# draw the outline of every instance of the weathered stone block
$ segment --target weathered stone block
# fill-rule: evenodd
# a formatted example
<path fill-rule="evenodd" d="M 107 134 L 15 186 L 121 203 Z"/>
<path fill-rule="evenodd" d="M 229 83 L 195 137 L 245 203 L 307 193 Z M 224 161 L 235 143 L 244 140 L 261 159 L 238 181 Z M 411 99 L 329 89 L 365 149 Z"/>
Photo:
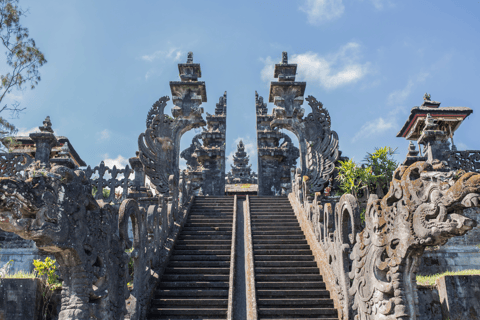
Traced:
<path fill-rule="evenodd" d="M 480 319 L 480 276 L 476 275 L 463 275 L 461 276 L 444 276 L 437 279 L 436 284 L 438 289 L 440 301 L 442 309 L 443 318 L 451 320 L 473 320 Z"/>
<path fill-rule="evenodd" d="M 443 320 L 440 301 L 438 291 L 434 286 L 418 286 L 419 310 L 419 320 Z"/>
<path fill-rule="evenodd" d="M 42 297 L 42 289 L 43 285 L 39 279 L 0 279 L 0 320 L 34 320 L 41 319 Z"/>

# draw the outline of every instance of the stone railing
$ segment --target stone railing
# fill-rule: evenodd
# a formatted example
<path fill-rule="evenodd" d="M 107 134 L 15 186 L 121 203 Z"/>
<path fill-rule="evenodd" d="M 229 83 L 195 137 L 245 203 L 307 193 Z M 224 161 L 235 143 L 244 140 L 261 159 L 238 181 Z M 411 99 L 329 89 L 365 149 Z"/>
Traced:
<path fill-rule="evenodd" d="M 453 170 L 448 172 L 435 170 L 431 164 L 421 161 L 408 166 L 401 166 L 394 172 L 388 193 L 380 200 L 377 195 L 370 195 L 364 213 L 365 223 L 361 222 L 360 214 L 362 210 L 358 199 L 348 193 L 340 197 L 328 197 L 319 192 L 311 194 L 308 176 L 302 177 L 299 169 L 292 182 L 293 190 L 289 197 L 330 292 L 338 310 L 340 319 L 353 319 L 418 318 L 419 313 L 417 288 L 415 278 L 417 266 L 426 247 L 444 245 L 451 237 L 463 235 L 476 226 L 476 222 L 456 212 L 453 208 L 458 209 L 478 206 L 478 194 L 480 190 L 480 174 L 471 172 L 463 173 Z"/>
<path fill-rule="evenodd" d="M 25 176 L 25 169 L 34 161 L 28 154 L 22 153 L 0 153 L 0 177 L 10 177 L 14 176 L 23 177 Z"/>
<path fill-rule="evenodd" d="M 89 166 L 84 170 L 86 175 L 93 187 L 94 198 L 97 200 L 102 200 L 107 203 L 120 204 L 123 200 L 127 198 L 128 189 L 131 184 L 130 177 L 133 171 L 128 165 L 123 169 L 117 169 L 115 165 L 111 168 L 105 165 L 103 161 L 99 165 L 93 168 L 93 169 Z"/>
<path fill-rule="evenodd" d="M 475 172 L 480 173 L 480 150 L 466 150 L 464 151 L 450 151 L 448 155 L 448 161 L 449 165 L 452 169 L 463 170 L 467 172 Z"/>
<path fill-rule="evenodd" d="M 0 181 L 0 229 L 17 234 L 25 239 L 35 241 L 39 249 L 54 255 L 60 266 L 60 273 L 63 280 L 62 303 L 59 319 L 90 319 L 93 313 L 97 319 L 123 319 L 127 314 L 129 319 L 145 319 L 146 309 L 154 289 L 172 250 L 173 245 L 194 198 L 190 182 L 186 181 L 182 174 L 177 182 L 172 175 L 169 180 L 170 193 L 154 195 L 135 185 L 138 181 L 128 179 L 134 171 L 127 166 L 125 169 L 109 168 L 102 163 L 97 167 L 84 170 L 46 159 L 34 161 L 26 154 L 1 154 L 0 161 L 3 177 Z M 122 194 L 116 197 L 114 189 L 122 189 Z M 142 174 L 140 165 L 135 171 L 136 176 Z M 51 139 L 50 133 L 43 133 L 45 139 Z M 109 189 L 110 193 L 105 198 L 103 191 Z M 129 235 L 129 226 L 132 230 L 133 238 Z"/>

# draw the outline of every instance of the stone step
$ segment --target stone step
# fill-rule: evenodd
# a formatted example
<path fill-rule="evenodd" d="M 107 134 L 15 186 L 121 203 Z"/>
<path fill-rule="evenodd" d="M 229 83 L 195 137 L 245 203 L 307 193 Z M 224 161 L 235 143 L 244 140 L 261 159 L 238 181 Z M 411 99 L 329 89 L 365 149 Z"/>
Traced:
<path fill-rule="evenodd" d="M 209 231 L 203 230 L 201 232 L 199 231 L 182 230 L 181 234 L 182 236 L 189 235 L 196 235 L 203 236 L 210 235 L 214 235 L 218 236 L 219 235 L 231 235 L 231 231 L 219 231 L 213 230 Z"/>
<path fill-rule="evenodd" d="M 258 235 L 279 235 L 283 234 L 288 235 L 304 235 L 302 231 L 300 229 L 299 231 L 289 230 L 284 232 L 278 231 L 269 231 L 271 230 L 265 231 L 259 231 L 252 229 L 252 234 L 253 236 Z"/>
<path fill-rule="evenodd" d="M 259 234 L 254 236 L 253 239 L 253 241 L 266 239 L 270 240 L 277 239 L 281 239 L 285 240 L 292 239 L 300 239 L 304 240 L 305 238 L 304 234 L 302 232 L 301 236 L 300 234 L 296 234 L 290 235 L 291 234 L 281 235 L 263 235 Z"/>
<path fill-rule="evenodd" d="M 167 267 L 165 270 L 165 274 L 176 275 L 185 274 L 190 275 L 199 274 L 205 275 L 215 274 L 213 275 L 222 274 L 226 274 L 228 275 L 230 271 L 230 268 L 226 268 L 216 267 L 208 268 L 188 267 Z"/>
<path fill-rule="evenodd" d="M 175 251 L 170 259 L 170 261 L 230 261 L 230 254 L 226 255 L 187 255 L 175 254 Z"/>
<path fill-rule="evenodd" d="M 255 250 L 254 248 L 254 255 L 311 255 L 312 251 L 308 249 L 298 249 L 292 250 L 284 249 L 286 250 L 278 249 L 261 249 Z"/>
<path fill-rule="evenodd" d="M 177 245 L 175 246 L 175 250 L 229 250 L 231 249 L 231 245 L 211 245 L 213 244 L 203 245 L 202 244 L 196 245 L 191 244 L 189 245 Z"/>
<path fill-rule="evenodd" d="M 204 290 L 206 289 L 191 289 L 187 290 L 183 289 L 177 290 L 157 289 L 155 292 L 155 298 L 160 298 L 168 296 L 169 297 L 228 297 L 228 289 L 224 290 L 216 289 Z"/>
<path fill-rule="evenodd" d="M 290 262 L 297 261 L 314 261 L 314 257 L 311 255 L 292 255 L 285 257 L 287 256 L 277 255 L 255 255 L 254 258 L 255 264 L 259 261 L 286 261 Z"/>
<path fill-rule="evenodd" d="M 151 307 L 150 310 L 150 317 L 157 315 L 166 316 L 193 316 L 196 318 L 199 316 L 218 316 L 227 317 L 227 307 L 220 308 L 222 307 L 216 308 L 180 308 L 155 308 Z M 166 319 L 171 319 L 170 317 Z M 153 318 L 148 318 L 151 319 Z"/>
<path fill-rule="evenodd" d="M 308 298 L 302 297 L 304 298 L 300 298 L 294 299 L 296 298 L 282 299 L 267 299 L 263 298 L 257 300 L 257 305 L 262 307 L 273 306 L 282 306 L 289 307 L 287 306 L 295 307 L 293 306 L 299 307 L 297 306 L 308 307 L 322 307 L 333 308 L 333 299 L 317 298 Z"/>
<path fill-rule="evenodd" d="M 317 265 L 315 261 L 255 261 L 255 267 L 280 267 L 285 268 L 292 267 L 317 267 Z"/>
<path fill-rule="evenodd" d="M 230 254 L 230 250 L 175 250 L 175 254 L 182 255 L 228 255 Z"/>
<path fill-rule="evenodd" d="M 251 227 L 252 232 L 255 231 L 268 231 L 272 232 L 277 231 L 292 231 L 301 232 L 301 229 L 297 226 L 293 226 L 278 224 L 280 225 L 255 225 Z"/>
<path fill-rule="evenodd" d="M 164 274 L 161 281 L 199 281 L 203 282 L 214 281 L 229 281 L 229 275 L 214 275 L 194 274 Z"/>
<path fill-rule="evenodd" d="M 228 306 L 228 299 L 195 299 L 197 298 L 191 299 L 186 298 L 176 299 L 171 299 L 165 298 L 163 299 L 152 299 L 152 303 L 159 307 L 165 307 L 182 306 L 187 307 L 218 306 Z"/>
<path fill-rule="evenodd" d="M 311 274 L 318 275 L 320 270 L 316 267 L 297 267 L 299 268 L 291 267 L 255 267 L 255 273 L 262 274 L 266 273 L 269 274 Z"/>
<path fill-rule="evenodd" d="M 182 232 L 187 231 L 232 231 L 232 229 L 231 225 L 227 227 L 225 226 L 219 226 L 213 225 L 209 226 L 207 225 L 205 226 L 185 226 L 182 230 Z"/>
<path fill-rule="evenodd" d="M 202 267 L 217 268 L 215 267 L 222 268 L 230 268 L 230 261 L 202 261 L 194 260 L 192 261 L 170 261 L 168 265 L 170 267 Z"/>
<path fill-rule="evenodd" d="M 181 240 L 208 240 L 231 240 L 232 235 L 227 233 L 227 234 L 218 235 L 216 234 L 198 234 L 195 233 L 191 234 L 185 234 L 187 235 L 180 234 L 178 239 Z"/>
<path fill-rule="evenodd" d="M 221 288 L 228 289 L 229 287 L 229 283 L 227 282 L 212 282 L 190 281 L 164 281 L 159 284 L 159 289 L 168 289 L 166 288 L 175 289 L 198 288 L 208 289 L 215 288 Z"/>
<path fill-rule="evenodd" d="M 325 289 L 326 287 L 324 282 L 314 281 L 316 282 L 309 282 L 300 281 L 296 282 L 257 282 L 256 285 L 257 288 L 268 289 L 274 289 L 272 288 L 286 290 L 288 289 L 293 290 L 309 289 L 307 290 L 314 289 Z"/>
<path fill-rule="evenodd" d="M 284 282 L 291 281 L 297 282 L 302 281 L 317 281 L 321 282 L 323 280 L 321 275 L 319 274 L 315 275 L 309 274 L 255 274 L 255 280 L 259 282 L 279 282 L 286 281 Z"/>
<path fill-rule="evenodd" d="M 251 221 L 255 223 L 268 223 L 287 222 L 298 222 L 296 217 L 280 216 L 272 216 L 259 215 L 255 216 L 251 216 Z"/>
<path fill-rule="evenodd" d="M 261 287 L 257 287 L 256 292 L 257 297 L 266 298 L 275 298 L 296 297 L 301 298 L 299 297 L 325 298 L 329 298 L 330 294 L 327 290 L 323 289 L 318 289 L 300 290 L 296 289 L 292 290 L 280 290 L 276 289 L 274 290 L 268 289 Z"/>
<path fill-rule="evenodd" d="M 296 244 L 307 244 L 308 242 L 304 239 L 272 239 L 274 240 L 266 239 L 255 239 L 254 241 L 253 239 L 253 244 L 289 244 L 287 243 Z"/>
<path fill-rule="evenodd" d="M 308 317 L 326 315 L 330 316 L 334 316 L 338 315 L 337 309 L 331 308 L 278 308 L 280 307 L 274 308 L 269 308 L 261 307 L 257 309 L 259 316 L 279 316 L 283 317 L 288 316 L 310 316 Z"/>
<path fill-rule="evenodd" d="M 259 249 L 266 249 L 264 250 L 271 249 L 304 249 L 309 250 L 310 248 L 308 244 L 296 244 L 284 243 L 282 244 L 254 244 L 253 246 L 254 250 Z"/>
<path fill-rule="evenodd" d="M 231 240 L 220 240 L 222 239 L 214 240 L 206 240 L 202 239 L 188 240 L 180 239 L 175 243 L 178 245 L 187 245 L 191 244 L 198 245 L 202 244 L 206 245 L 210 244 L 217 245 L 229 245 L 231 244 Z"/>

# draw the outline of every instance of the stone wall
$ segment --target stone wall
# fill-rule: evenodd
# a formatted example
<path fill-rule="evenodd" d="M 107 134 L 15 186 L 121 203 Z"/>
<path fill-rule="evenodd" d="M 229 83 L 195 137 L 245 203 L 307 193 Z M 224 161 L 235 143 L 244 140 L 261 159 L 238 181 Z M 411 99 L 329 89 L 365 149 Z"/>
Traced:
<path fill-rule="evenodd" d="M 479 223 L 478 226 L 471 230 L 464 236 L 451 238 L 444 246 L 426 251 L 423 256 L 423 260 L 419 265 L 419 274 L 424 275 L 428 275 L 440 273 L 447 271 L 457 271 L 471 269 L 480 269 L 480 208 L 469 208 L 464 210 L 464 214 L 470 218 L 475 220 Z"/>
<path fill-rule="evenodd" d="M 41 315 L 42 301 L 42 285 L 40 279 L 0 279 L 0 320 L 36 320 L 42 319 Z"/>
<path fill-rule="evenodd" d="M 20 271 L 31 272 L 33 271 L 33 259 L 44 259 L 45 255 L 38 250 L 33 241 L 29 240 L 25 240 L 13 233 L 7 232 L 0 230 L 0 268 L 13 259 L 13 261 L 8 273 L 13 274 Z"/>

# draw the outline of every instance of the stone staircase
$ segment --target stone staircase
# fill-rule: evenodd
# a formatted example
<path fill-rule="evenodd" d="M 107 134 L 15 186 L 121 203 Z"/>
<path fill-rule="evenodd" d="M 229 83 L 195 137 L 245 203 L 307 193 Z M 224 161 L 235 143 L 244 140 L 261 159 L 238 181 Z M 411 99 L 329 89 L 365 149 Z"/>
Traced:
<path fill-rule="evenodd" d="M 201 197 L 197 196 L 193 204 L 188 218 L 179 236 L 170 260 L 152 301 L 148 319 L 227 319 L 232 232 L 234 197 Z"/>
<path fill-rule="evenodd" d="M 310 249 L 292 208 L 287 198 L 281 197 L 250 197 L 250 210 L 255 276 L 255 283 L 258 319 L 338 319 L 337 311 L 334 306 Z"/>

